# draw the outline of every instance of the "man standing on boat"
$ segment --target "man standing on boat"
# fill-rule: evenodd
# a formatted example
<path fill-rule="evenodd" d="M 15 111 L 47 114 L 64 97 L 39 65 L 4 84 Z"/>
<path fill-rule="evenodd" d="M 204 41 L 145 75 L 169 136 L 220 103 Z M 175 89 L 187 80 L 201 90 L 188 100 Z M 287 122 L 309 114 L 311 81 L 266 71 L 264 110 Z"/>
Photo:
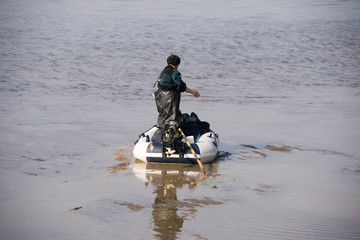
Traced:
<path fill-rule="evenodd" d="M 179 119 L 180 110 L 179 109 L 181 96 L 181 92 L 186 92 L 191 93 L 194 97 L 198 98 L 200 96 L 199 92 L 192 90 L 186 86 L 186 83 L 182 81 L 181 74 L 178 70 L 180 63 L 180 58 L 176 55 L 170 55 L 167 59 L 168 64 L 163 70 L 160 74 L 157 82 L 158 84 L 158 90 L 154 93 L 155 97 L 156 106 L 159 113 L 158 121 L 158 125 L 164 128 L 165 124 L 170 123 L 170 121 L 174 121 L 178 123 Z"/>

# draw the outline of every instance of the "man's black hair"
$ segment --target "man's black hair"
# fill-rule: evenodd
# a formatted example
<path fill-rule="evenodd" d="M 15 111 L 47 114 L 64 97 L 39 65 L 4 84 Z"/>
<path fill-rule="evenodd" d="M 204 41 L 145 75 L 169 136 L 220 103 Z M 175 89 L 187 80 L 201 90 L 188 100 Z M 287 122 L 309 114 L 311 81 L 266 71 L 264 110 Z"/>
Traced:
<path fill-rule="evenodd" d="M 180 59 L 177 55 L 170 55 L 167 59 L 167 63 L 175 66 L 180 64 L 181 60 Z"/>

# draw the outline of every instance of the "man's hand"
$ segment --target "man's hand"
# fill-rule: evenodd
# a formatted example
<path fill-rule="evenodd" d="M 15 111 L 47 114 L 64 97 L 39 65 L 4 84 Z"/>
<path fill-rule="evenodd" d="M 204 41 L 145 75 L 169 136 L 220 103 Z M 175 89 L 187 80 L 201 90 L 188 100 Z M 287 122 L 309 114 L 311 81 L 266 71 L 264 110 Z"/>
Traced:
<path fill-rule="evenodd" d="M 200 93 L 196 91 L 192 90 L 191 89 L 187 87 L 185 91 L 192 94 L 193 96 L 197 98 L 200 97 Z"/>
<path fill-rule="evenodd" d="M 196 91 L 193 91 L 192 93 L 194 97 L 198 98 L 199 96 L 200 98 L 200 93 Z"/>

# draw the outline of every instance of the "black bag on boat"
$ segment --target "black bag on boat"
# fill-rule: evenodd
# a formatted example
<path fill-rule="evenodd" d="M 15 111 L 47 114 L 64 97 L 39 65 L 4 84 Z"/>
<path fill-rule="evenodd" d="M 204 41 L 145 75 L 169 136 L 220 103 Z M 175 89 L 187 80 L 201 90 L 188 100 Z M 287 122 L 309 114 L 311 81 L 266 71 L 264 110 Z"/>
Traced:
<path fill-rule="evenodd" d="M 179 126 L 183 131 L 186 136 L 194 136 L 195 139 L 199 136 L 207 132 L 211 131 L 210 129 L 210 125 L 209 123 L 204 121 L 200 121 L 200 120 L 197 115 L 193 112 L 192 112 L 190 116 L 187 114 L 183 114 L 178 118 L 180 119 Z"/>
<path fill-rule="evenodd" d="M 196 139 L 203 134 L 211 131 L 209 122 L 201 121 L 196 114 L 192 112 L 191 115 L 187 114 L 188 113 L 182 114 L 179 113 L 179 126 L 182 130 L 186 136 L 194 136 L 194 139 Z M 159 128 L 154 135 L 151 140 L 153 142 L 161 142 L 161 140 L 164 134 L 164 128 Z"/>

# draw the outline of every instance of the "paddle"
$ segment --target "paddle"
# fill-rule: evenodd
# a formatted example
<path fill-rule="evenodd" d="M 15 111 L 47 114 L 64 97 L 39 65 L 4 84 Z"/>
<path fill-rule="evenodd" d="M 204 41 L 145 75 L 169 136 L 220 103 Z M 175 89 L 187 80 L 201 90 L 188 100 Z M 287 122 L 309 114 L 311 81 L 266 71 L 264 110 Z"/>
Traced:
<path fill-rule="evenodd" d="M 199 159 L 198 159 L 196 154 L 194 150 L 191 146 L 191 145 L 187 139 L 185 135 L 181 129 L 180 127 L 179 129 L 178 129 L 181 134 L 183 137 L 188 146 L 193 154 L 201 170 L 203 171 L 204 175 L 206 175 L 206 172 L 202 164 Z"/>

